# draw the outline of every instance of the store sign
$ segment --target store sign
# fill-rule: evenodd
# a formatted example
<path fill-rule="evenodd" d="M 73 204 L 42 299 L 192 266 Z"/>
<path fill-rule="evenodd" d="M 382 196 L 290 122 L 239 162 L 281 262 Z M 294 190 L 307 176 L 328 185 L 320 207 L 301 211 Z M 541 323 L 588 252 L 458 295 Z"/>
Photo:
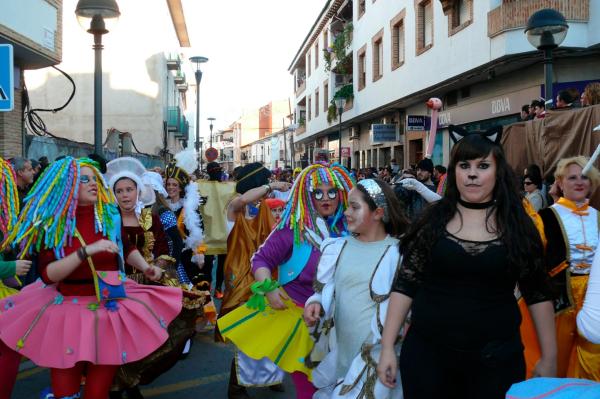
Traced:
<path fill-rule="evenodd" d="M 458 125 L 471 122 L 495 118 L 513 114 L 518 114 L 522 105 L 531 103 L 531 100 L 539 97 L 539 86 L 534 86 L 529 88 L 476 102 L 466 105 L 453 108 L 439 113 L 438 120 L 438 126 L 442 128 L 446 127 L 451 124 Z"/>
<path fill-rule="evenodd" d="M 431 117 L 424 115 L 408 115 L 406 119 L 406 131 L 428 131 L 430 128 Z"/>
<path fill-rule="evenodd" d="M 380 144 L 386 142 L 395 142 L 399 141 L 399 130 L 397 124 L 372 124 L 370 133 L 371 135 L 371 144 Z"/>
<path fill-rule="evenodd" d="M 351 155 L 350 147 L 342 147 L 341 150 L 341 156 L 344 157 L 350 157 Z"/>
<path fill-rule="evenodd" d="M 1 44 L 0 47 L 0 111 L 12 111 L 14 107 L 14 75 L 13 52 L 13 47 L 9 44 Z"/>

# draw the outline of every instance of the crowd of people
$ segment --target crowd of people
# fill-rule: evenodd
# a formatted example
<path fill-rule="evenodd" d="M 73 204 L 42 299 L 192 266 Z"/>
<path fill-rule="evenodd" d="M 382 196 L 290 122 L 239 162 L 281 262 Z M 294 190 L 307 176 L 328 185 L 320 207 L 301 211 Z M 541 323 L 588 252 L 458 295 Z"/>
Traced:
<path fill-rule="evenodd" d="M 338 164 L 313 163 L 302 169 L 271 171 L 258 162 L 245 165 L 226 175 L 218 163 L 210 162 L 205 172 L 197 172 L 196 153 L 186 149 L 163 169 L 148 170 L 135 158 L 100 159 L 63 157 L 50 163 L 14 158 L 10 162 L 0 159 L 0 399 L 10 399 L 22 356 L 51 371 L 51 398 L 143 398 L 139 388 L 157 379 L 190 351 L 195 331 L 214 328 L 215 339 L 236 345 L 227 389 L 229 398 L 249 398 L 247 386 L 263 386 L 280 392 L 285 374 L 290 374 L 298 398 L 469 398 L 502 399 L 513 385 L 532 377 L 558 377 L 600 381 L 600 296 L 599 213 L 589 205 L 589 197 L 600 183 L 600 173 L 582 156 L 562 159 L 545 180 L 538 165 L 529 165 L 519 177 L 507 162 L 500 141 L 502 129 L 471 133 L 453 126 L 449 127 L 454 144 L 447 167 L 422 158 L 413 168 L 403 169 L 393 159 L 387 168 L 349 170 Z"/>
<path fill-rule="evenodd" d="M 568 88 L 559 91 L 555 100 L 553 109 L 564 110 L 573 109 L 600 104 L 600 82 L 593 82 L 586 85 L 581 94 L 577 88 Z M 521 107 L 520 117 L 522 121 L 526 121 L 536 119 L 543 119 L 546 115 L 547 100 L 543 98 L 533 99 L 530 104 L 526 104 Z M 554 102 L 551 98 L 550 105 Z"/>

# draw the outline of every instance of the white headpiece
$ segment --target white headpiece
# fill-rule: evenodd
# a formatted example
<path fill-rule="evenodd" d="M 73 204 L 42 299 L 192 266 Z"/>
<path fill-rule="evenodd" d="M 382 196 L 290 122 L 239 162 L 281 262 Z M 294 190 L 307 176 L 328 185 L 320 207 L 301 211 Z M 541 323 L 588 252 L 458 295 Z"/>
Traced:
<path fill-rule="evenodd" d="M 143 208 L 154 203 L 156 199 L 154 191 L 151 186 L 144 184 L 142 177 L 146 171 L 142 163 L 133 157 L 121 157 L 107 163 L 107 171 L 104 176 L 108 183 L 110 188 L 114 192 L 114 187 L 117 181 L 123 178 L 128 178 L 135 182 L 138 189 L 138 198 L 135 211 L 138 216 Z"/>
<path fill-rule="evenodd" d="M 167 198 L 168 194 L 165 189 L 163 185 L 163 179 L 161 175 L 152 171 L 148 171 L 143 174 L 142 178 L 142 182 L 146 185 L 151 187 L 165 198 Z"/>

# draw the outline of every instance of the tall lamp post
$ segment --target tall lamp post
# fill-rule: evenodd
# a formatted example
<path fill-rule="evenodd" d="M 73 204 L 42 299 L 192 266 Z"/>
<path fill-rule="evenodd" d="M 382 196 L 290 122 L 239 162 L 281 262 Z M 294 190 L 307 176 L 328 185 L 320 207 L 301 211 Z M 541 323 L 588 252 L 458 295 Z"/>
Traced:
<path fill-rule="evenodd" d="M 121 13 L 115 0 L 79 0 L 75 10 L 79 23 L 86 31 L 94 36 L 94 45 L 93 45 L 95 64 L 94 73 L 94 153 L 103 156 L 102 141 L 102 51 L 103 47 L 102 42 L 102 35 L 109 32 L 106 27 L 106 22 L 116 22 Z"/>
<path fill-rule="evenodd" d="M 212 141 L 213 135 L 212 136 L 213 126 L 213 122 L 217 119 L 213 117 L 210 117 L 206 119 L 209 121 L 210 121 L 209 130 L 210 128 L 210 146 L 212 149 L 213 145 L 213 139 Z"/>
<path fill-rule="evenodd" d="M 339 162 L 341 166 L 342 164 L 342 124 L 341 126 L 342 118 L 342 114 L 344 110 L 346 99 L 341 97 L 339 97 L 334 100 L 338 111 L 339 121 L 339 139 L 338 148 Z"/>
<path fill-rule="evenodd" d="M 208 58 L 200 56 L 194 56 L 189 59 L 189 61 L 195 64 L 196 98 L 196 115 L 195 138 L 195 149 L 197 153 L 200 158 L 200 170 L 203 170 L 202 144 L 200 140 L 199 130 L 200 124 L 199 120 L 200 116 L 199 112 L 200 110 L 200 99 L 199 95 L 200 91 L 200 85 L 202 77 L 202 72 L 199 65 L 208 61 Z"/>
<path fill-rule="evenodd" d="M 528 40 L 532 46 L 544 52 L 545 95 L 546 102 L 553 102 L 553 80 L 552 51 L 556 48 L 564 41 L 569 27 L 564 16 L 559 12 L 553 9 L 542 9 L 531 15 L 527 23 L 525 31 Z"/>

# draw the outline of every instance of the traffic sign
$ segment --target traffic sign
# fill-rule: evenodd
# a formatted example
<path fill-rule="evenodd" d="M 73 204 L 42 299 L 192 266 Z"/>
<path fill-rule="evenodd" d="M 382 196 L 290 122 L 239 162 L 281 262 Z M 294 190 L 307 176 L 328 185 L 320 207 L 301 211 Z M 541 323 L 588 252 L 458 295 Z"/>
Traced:
<path fill-rule="evenodd" d="M 218 158 L 219 154 L 218 150 L 212 147 L 208 147 L 205 152 L 205 156 L 208 162 L 212 162 L 216 160 Z"/>
<path fill-rule="evenodd" d="M 14 107 L 14 72 L 13 49 L 12 45 L 8 44 L 0 44 L 0 111 L 12 111 Z"/>

